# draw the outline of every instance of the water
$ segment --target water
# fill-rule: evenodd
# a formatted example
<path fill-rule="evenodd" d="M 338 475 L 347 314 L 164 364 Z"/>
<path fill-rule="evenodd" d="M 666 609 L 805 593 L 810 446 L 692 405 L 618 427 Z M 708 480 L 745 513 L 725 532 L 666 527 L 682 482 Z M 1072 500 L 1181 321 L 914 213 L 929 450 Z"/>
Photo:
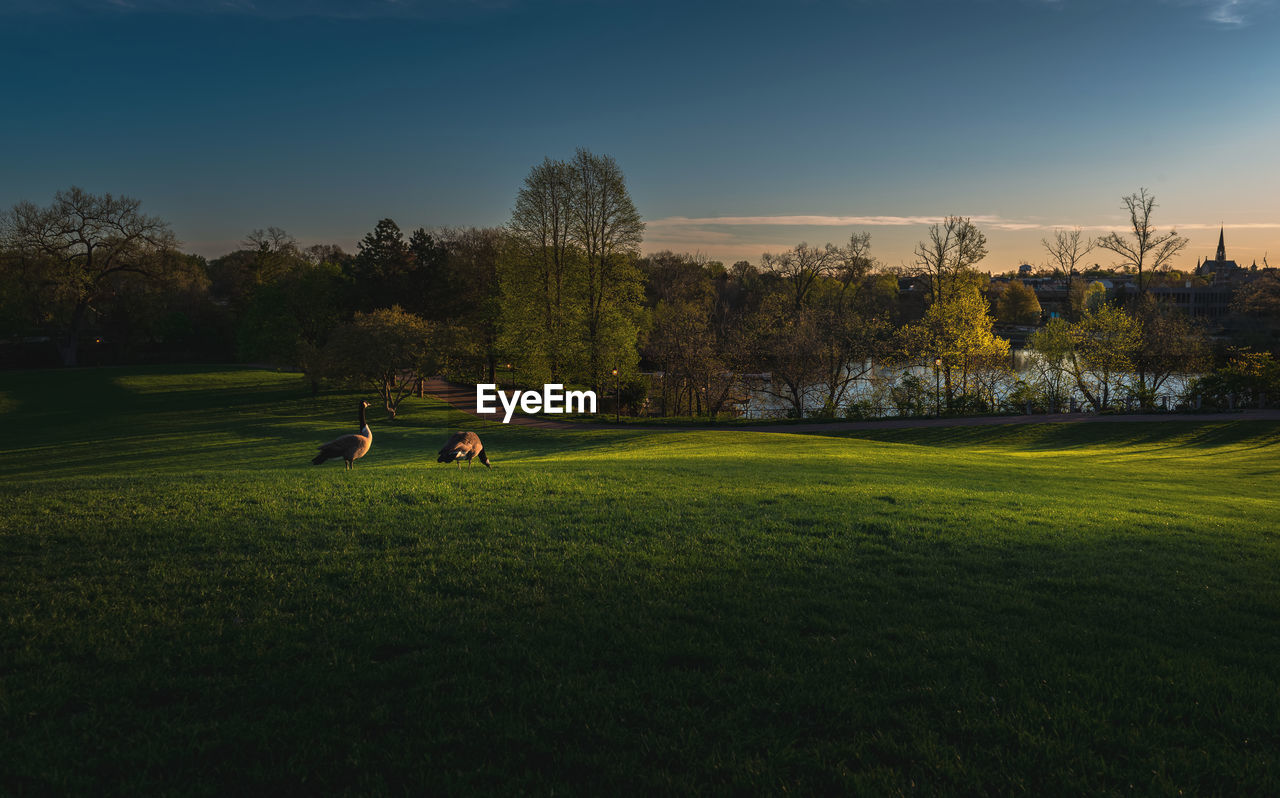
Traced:
<path fill-rule="evenodd" d="M 872 365 L 866 377 L 853 382 L 836 411 L 837 416 L 847 416 L 851 405 L 858 408 L 857 417 L 893 418 L 908 415 L 930 415 L 937 412 L 939 400 L 945 392 L 944 380 L 936 381 L 933 366 L 918 365 L 893 367 Z M 1014 399 L 1020 381 L 1033 382 L 1044 369 L 1045 361 L 1042 355 L 1030 349 L 1018 349 L 1011 352 L 1012 371 L 986 380 L 990 390 L 982 392 L 993 401 L 985 412 L 1026 412 L 1025 404 Z M 750 418 L 783 418 L 792 415 L 792 403 L 757 388 L 747 390 L 749 399 L 741 409 L 744 416 Z M 1155 407 L 1173 410 L 1182 399 L 1190 383 L 1197 375 L 1173 375 L 1166 379 L 1156 394 Z M 1112 407 L 1137 410 L 1137 402 L 1124 403 L 1128 387 L 1136 380 L 1136 374 L 1128 373 L 1115 376 L 1111 382 Z M 1082 410 L 1091 409 L 1070 375 L 1064 375 L 1061 394 L 1064 410 Z M 820 415 L 826 394 L 826 383 L 812 385 L 805 406 L 805 417 Z M 918 380 L 914 409 L 892 399 L 897 387 L 900 399 L 910 376 Z"/>

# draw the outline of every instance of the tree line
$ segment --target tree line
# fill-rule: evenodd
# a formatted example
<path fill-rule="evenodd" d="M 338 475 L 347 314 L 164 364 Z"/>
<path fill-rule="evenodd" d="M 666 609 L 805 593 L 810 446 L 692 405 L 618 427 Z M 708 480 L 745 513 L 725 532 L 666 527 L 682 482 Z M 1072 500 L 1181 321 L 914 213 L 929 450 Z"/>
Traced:
<path fill-rule="evenodd" d="M 1264 394 L 1275 377 L 1280 281 L 1270 272 L 1241 291 L 1234 308 L 1251 347 L 1213 346 L 1203 327 L 1146 291 L 1163 277 L 1187 240 L 1152 224 L 1153 197 L 1144 190 L 1125 198 L 1131 229 L 1090 242 L 1077 231 L 1057 231 L 1043 242 L 1052 269 L 1072 277 L 1069 308 L 1046 324 L 1034 291 L 1018 280 L 994 281 L 976 267 L 987 256 L 986 236 L 968 217 L 950 216 L 930 226 L 908 265 L 889 268 L 872 256 L 870 233 L 854 233 L 843 244 L 799 245 L 732 265 L 674 252 L 640 254 L 644 225 L 614 159 L 579 149 L 570 160 L 547 159 L 532 168 L 516 196 L 510 221 L 500 228 L 402 230 L 392 219 L 381 219 L 350 254 L 333 245 L 303 246 L 278 227 L 251 231 L 236 251 L 211 260 L 181 252 L 168 224 L 142 212 L 138 200 L 67 189 L 48 206 L 19 202 L 0 219 L 0 356 L 7 365 L 31 365 L 43 346 L 53 347 L 63 365 L 144 360 L 234 360 L 299 368 L 314 387 L 359 382 L 377 390 L 391 416 L 427 375 L 442 374 L 464 381 L 558 382 L 597 389 L 631 412 L 714 416 L 736 411 L 750 394 L 769 396 L 792 416 L 984 412 L 1008 403 L 1057 411 L 1075 397 L 1099 411 L 1117 404 L 1151 408 L 1175 375 L 1208 374 L 1198 388 L 1211 403 Z M 1137 294 L 1118 298 L 1081 275 L 1084 255 L 1096 248 L 1110 249 L 1137 278 Z M 1041 356 L 1019 372 L 999 323 L 1040 327 L 1025 342 Z"/>

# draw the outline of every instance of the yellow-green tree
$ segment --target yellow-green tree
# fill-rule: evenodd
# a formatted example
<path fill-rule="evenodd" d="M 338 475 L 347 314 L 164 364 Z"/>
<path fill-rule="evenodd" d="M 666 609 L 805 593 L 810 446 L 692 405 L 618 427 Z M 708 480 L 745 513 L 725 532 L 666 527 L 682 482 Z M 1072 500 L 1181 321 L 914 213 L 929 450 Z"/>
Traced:
<path fill-rule="evenodd" d="M 1001 323 L 1019 325 L 1035 325 L 1040 321 L 1042 309 L 1034 290 L 1019 280 L 1013 280 L 1009 284 L 996 300 L 997 318 Z"/>
<path fill-rule="evenodd" d="M 1098 412 L 1108 409 L 1127 378 L 1132 372 L 1142 339 L 1142 327 L 1139 321 L 1115 306 L 1103 304 L 1084 314 L 1080 321 L 1071 324 L 1059 318 L 1052 321 L 1030 339 L 1031 346 L 1050 364 L 1065 371 L 1088 403 Z"/>
<path fill-rule="evenodd" d="M 903 328 L 902 335 L 908 352 L 926 363 L 937 372 L 945 388 L 943 396 L 948 409 L 990 406 L 995 403 L 994 389 L 999 380 L 1009 374 L 1009 341 L 993 334 L 988 304 L 975 287 L 971 287 L 940 298 L 931 305 L 920 322 Z"/>

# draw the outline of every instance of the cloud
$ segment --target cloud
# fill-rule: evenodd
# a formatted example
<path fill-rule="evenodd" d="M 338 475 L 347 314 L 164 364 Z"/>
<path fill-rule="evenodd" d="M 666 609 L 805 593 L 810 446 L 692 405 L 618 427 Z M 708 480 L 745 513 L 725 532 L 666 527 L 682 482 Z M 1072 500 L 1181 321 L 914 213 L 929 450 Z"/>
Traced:
<path fill-rule="evenodd" d="M 1237 28 L 1249 26 L 1259 10 L 1275 5 L 1274 0 L 1181 0 L 1180 4 L 1202 8 L 1204 19 L 1224 28 Z"/>
<path fill-rule="evenodd" d="M 1246 21 L 1243 12 L 1241 0 L 1221 0 L 1210 5 L 1207 16 L 1210 21 L 1227 26 L 1239 26 L 1244 25 Z"/>
<path fill-rule="evenodd" d="M 692 227 L 791 226 L 821 227 L 825 226 L 848 227 L 881 227 L 922 226 L 941 223 L 945 216 L 839 216 L 817 215 L 792 215 L 786 216 L 669 217 L 647 222 L 648 229 L 688 228 Z M 1034 222 L 1007 219 L 991 215 L 977 215 L 969 217 L 975 224 L 1003 230 L 1021 230 L 1047 228 L 1052 226 Z"/>
<path fill-rule="evenodd" d="M 731 239 L 735 234 L 714 229 L 724 227 L 885 227 L 924 226 L 941 223 L 945 216 L 875 216 L 779 215 L 775 216 L 672 217 L 646 221 L 649 237 L 679 238 L 684 241 L 696 237 L 708 243 Z M 1125 224 L 1082 224 L 1010 219 L 993 215 L 975 215 L 967 218 L 980 227 L 1005 231 L 1054 230 L 1078 227 L 1085 231 L 1119 231 L 1125 229 Z M 1224 225 L 1231 230 L 1259 229 L 1280 229 L 1280 222 L 1259 222 Z M 1216 230 L 1223 225 L 1219 223 L 1190 222 L 1192 223 L 1170 225 L 1174 230 Z"/>

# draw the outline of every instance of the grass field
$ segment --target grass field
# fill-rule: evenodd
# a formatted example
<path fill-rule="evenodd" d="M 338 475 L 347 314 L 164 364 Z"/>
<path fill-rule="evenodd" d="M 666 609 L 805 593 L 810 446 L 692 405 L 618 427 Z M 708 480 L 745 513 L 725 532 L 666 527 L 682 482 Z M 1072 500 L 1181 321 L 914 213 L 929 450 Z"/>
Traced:
<path fill-rule="evenodd" d="M 373 414 L 374 448 L 353 470 L 308 464 L 317 444 L 354 428 L 355 393 L 310 397 L 295 374 L 179 368 L 0 373 L 0 415 L 9 443 L 0 464 L 0 794 L 163 794 L 324 793 L 503 794 L 833 793 L 890 794 L 1280 794 L 1280 424 L 1239 422 L 1012 426 L 803 435 L 718 430 L 556 432 L 477 424 L 439 403 L 411 399 L 394 425 Z M 493 470 L 436 465 L 433 454 L 451 430 L 476 427 L 495 461 Z"/>

